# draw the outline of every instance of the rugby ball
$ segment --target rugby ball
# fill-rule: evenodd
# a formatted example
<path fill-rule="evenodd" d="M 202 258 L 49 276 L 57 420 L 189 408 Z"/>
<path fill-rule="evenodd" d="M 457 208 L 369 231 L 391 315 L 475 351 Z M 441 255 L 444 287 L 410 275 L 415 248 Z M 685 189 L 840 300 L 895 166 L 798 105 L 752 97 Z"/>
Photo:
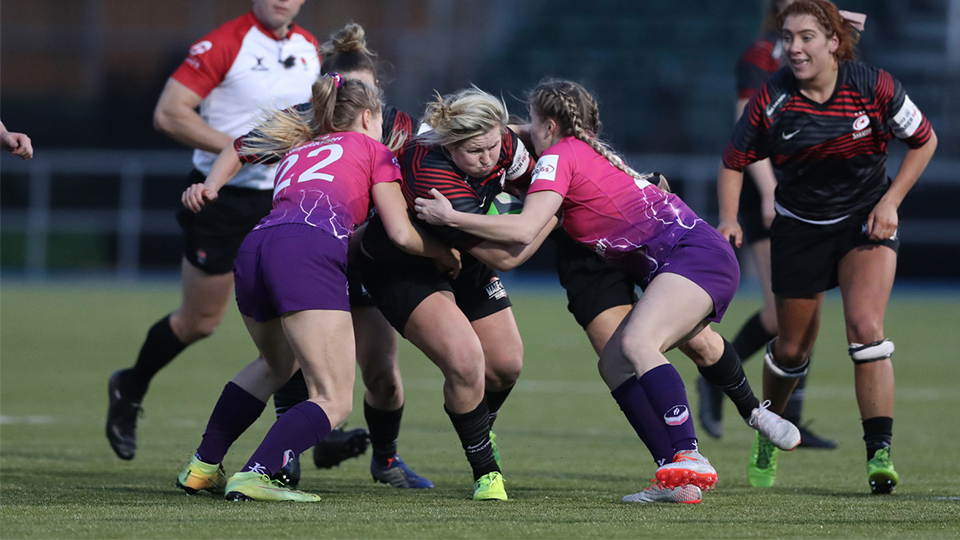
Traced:
<path fill-rule="evenodd" d="M 487 215 L 521 214 L 523 204 L 518 198 L 506 192 L 502 192 L 495 197 L 487 212 Z"/>

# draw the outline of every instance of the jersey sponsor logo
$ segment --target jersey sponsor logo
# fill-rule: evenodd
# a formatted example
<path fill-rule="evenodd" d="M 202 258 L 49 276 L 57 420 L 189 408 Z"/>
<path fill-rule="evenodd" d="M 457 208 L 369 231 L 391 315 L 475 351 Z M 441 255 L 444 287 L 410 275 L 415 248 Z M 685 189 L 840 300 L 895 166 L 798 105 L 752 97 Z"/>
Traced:
<path fill-rule="evenodd" d="M 517 146 L 513 161 L 507 171 L 506 180 L 514 180 L 524 174 L 528 167 L 531 158 L 528 151 L 524 145 L 520 142 Z"/>
<path fill-rule="evenodd" d="M 268 68 L 262 64 L 264 57 L 260 57 L 253 55 L 256 60 L 256 64 L 252 67 L 251 66 L 251 70 L 258 71 L 268 71 Z"/>
<path fill-rule="evenodd" d="M 213 43 L 207 40 L 203 40 L 193 45 L 190 49 L 189 54 L 192 56 L 196 56 L 204 53 L 212 49 Z"/>
<path fill-rule="evenodd" d="M 853 133 L 852 138 L 854 140 L 858 140 L 871 134 L 872 132 L 872 128 L 867 127 L 869 128 Z"/>
<path fill-rule="evenodd" d="M 853 124 L 853 129 L 856 131 L 860 131 L 866 128 L 869 124 L 869 118 L 867 115 L 863 114 L 856 119 Z"/>
<path fill-rule="evenodd" d="M 772 117 L 775 112 L 780 105 L 788 98 L 788 94 L 784 93 L 780 94 L 776 100 L 765 108 L 765 113 L 768 117 Z"/>
<path fill-rule="evenodd" d="M 485 288 L 485 290 L 490 300 L 497 300 L 508 297 L 503 285 L 499 277 L 494 277 Z"/>
<path fill-rule="evenodd" d="M 788 140 L 792 138 L 799 133 L 802 129 L 801 127 L 801 129 L 797 129 L 797 130 L 790 133 L 782 132 L 782 136 L 783 140 Z"/>
<path fill-rule="evenodd" d="M 664 419 L 667 425 L 672 426 L 677 426 L 682 424 L 689 419 L 689 409 L 684 405 L 677 405 L 668 410 L 664 415 Z"/>
<path fill-rule="evenodd" d="M 900 109 L 889 122 L 889 124 L 895 136 L 902 139 L 912 136 L 919 127 L 922 121 L 922 114 L 908 96 L 904 96 L 904 102 Z"/>
<path fill-rule="evenodd" d="M 556 174 L 559 156 L 554 154 L 555 155 L 545 155 L 540 158 L 532 174 L 532 181 L 536 181 L 540 179 L 554 181 L 556 178 Z"/>

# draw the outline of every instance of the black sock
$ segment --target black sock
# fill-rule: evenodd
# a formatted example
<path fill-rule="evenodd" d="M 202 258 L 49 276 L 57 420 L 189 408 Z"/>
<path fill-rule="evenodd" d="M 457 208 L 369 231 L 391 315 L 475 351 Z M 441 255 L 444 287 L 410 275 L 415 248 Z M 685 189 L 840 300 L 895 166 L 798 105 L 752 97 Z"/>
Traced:
<path fill-rule="evenodd" d="M 758 311 L 743 325 L 733 341 L 733 345 L 740 359 L 745 362 L 766 345 L 769 341 L 776 337 L 776 334 L 770 334 L 763 326 L 761 320 L 761 312 Z"/>
<path fill-rule="evenodd" d="M 379 466 L 387 466 L 389 462 L 397 453 L 398 439 L 403 411 L 403 404 L 396 411 L 387 411 L 374 408 L 364 401 L 364 414 L 370 436 L 370 442 L 373 449 L 373 459 Z"/>
<path fill-rule="evenodd" d="M 274 393 L 273 399 L 277 418 L 291 408 L 304 401 L 309 400 L 309 394 L 303 374 L 301 370 L 297 370 L 290 380 Z"/>
<path fill-rule="evenodd" d="M 472 467 L 475 481 L 486 474 L 500 470 L 495 460 L 491 443 L 489 437 L 489 410 L 485 397 L 475 410 L 462 414 L 454 413 L 444 407 L 457 432 L 469 463 Z"/>
<path fill-rule="evenodd" d="M 781 416 L 797 426 L 800 426 L 802 408 L 804 399 L 804 390 L 807 379 L 807 374 L 799 378 L 798 383 L 793 393 L 790 397 Z"/>
<path fill-rule="evenodd" d="M 489 410 L 489 425 L 491 430 L 494 423 L 503 404 L 512 390 L 513 386 L 499 391 L 495 391 L 485 390 L 485 397 Z"/>
<path fill-rule="evenodd" d="M 700 374 L 709 382 L 722 389 L 727 396 L 731 399 L 737 408 L 740 415 L 745 419 L 749 418 L 752 411 L 759 406 L 759 401 L 754 394 L 746 377 L 740 360 L 732 344 L 724 338 L 724 350 L 719 360 L 713 365 L 706 367 L 698 367 Z"/>
<path fill-rule="evenodd" d="M 893 418 L 884 416 L 863 420 L 862 423 L 864 433 L 863 440 L 865 441 L 867 454 L 867 460 L 872 459 L 877 451 L 885 447 L 891 447 L 892 433 Z"/>
<path fill-rule="evenodd" d="M 147 390 L 154 375 L 173 360 L 178 354 L 188 347 L 176 337 L 170 324 L 170 314 L 153 325 L 148 332 L 135 364 L 130 370 L 126 370 L 121 376 L 121 382 L 124 392 L 124 398 L 137 402 L 141 401 Z"/>

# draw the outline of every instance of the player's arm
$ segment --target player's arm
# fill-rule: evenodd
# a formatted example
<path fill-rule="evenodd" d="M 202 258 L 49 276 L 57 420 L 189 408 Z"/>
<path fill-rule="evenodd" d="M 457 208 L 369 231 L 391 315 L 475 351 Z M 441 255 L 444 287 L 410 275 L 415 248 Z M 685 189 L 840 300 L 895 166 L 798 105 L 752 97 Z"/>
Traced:
<path fill-rule="evenodd" d="M 190 185 L 183 193 L 181 198 L 183 205 L 195 213 L 200 211 L 204 205 L 217 199 L 219 190 L 238 174 L 242 168 L 243 164 L 232 143 L 220 152 L 204 182 Z"/>
<path fill-rule="evenodd" d="M 468 250 L 470 254 L 489 266 L 499 271 L 509 271 L 526 262 L 539 248 L 542 243 L 549 235 L 560 221 L 553 215 L 534 240 L 528 244 L 507 244 L 486 240 Z"/>
<path fill-rule="evenodd" d="M 555 216 L 562 202 L 562 197 L 559 193 L 551 191 L 538 191 L 527 196 L 521 213 L 491 216 L 458 211 L 454 209 L 449 200 L 438 191 L 434 189 L 429 192 L 434 198 L 418 197 L 415 201 L 415 209 L 418 213 L 418 217 L 434 225 L 446 225 L 484 239 L 502 243 L 527 245 L 533 243 L 547 225 L 551 218 Z"/>
<path fill-rule="evenodd" d="M 774 194 L 777 183 L 771 160 L 767 158 L 751 164 L 747 166 L 746 170 L 750 172 L 753 180 L 761 196 L 761 207 L 763 220 L 766 227 L 770 227 L 775 216 L 774 201 Z M 735 107 L 735 111 L 736 119 L 739 120 L 749 100 L 748 98 L 738 98 Z"/>
<path fill-rule="evenodd" d="M 721 165 L 718 175 L 719 223 L 716 229 L 725 237 L 732 241 L 735 246 L 739 248 L 742 243 L 743 233 L 737 219 L 739 207 L 739 199 L 742 188 L 743 178 L 743 172 L 728 168 Z"/>
<path fill-rule="evenodd" d="M 214 129 L 204 122 L 196 109 L 202 101 L 202 97 L 182 83 L 170 77 L 167 82 L 161 94 L 154 112 L 154 125 L 155 129 L 190 147 L 213 153 L 219 153 L 225 148 L 229 147 L 233 139 L 228 135 Z"/>
<path fill-rule="evenodd" d="M 878 241 L 891 238 L 896 231 L 899 224 L 898 209 L 906 195 L 916 182 L 929 163 L 936 149 L 938 142 L 937 137 L 931 126 L 929 137 L 925 143 L 918 147 L 908 149 L 894 179 L 886 193 L 872 210 L 867 219 L 867 232 L 871 240 Z"/>
<path fill-rule="evenodd" d="M 407 206 L 399 182 L 380 182 L 373 185 L 371 193 L 372 197 L 388 237 L 399 247 L 404 251 L 411 254 L 435 259 L 439 265 L 454 277 L 458 274 L 460 267 L 459 253 L 456 249 L 446 246 L 431 236 L 416 228 L 410 220 L 407 210 Z"/>

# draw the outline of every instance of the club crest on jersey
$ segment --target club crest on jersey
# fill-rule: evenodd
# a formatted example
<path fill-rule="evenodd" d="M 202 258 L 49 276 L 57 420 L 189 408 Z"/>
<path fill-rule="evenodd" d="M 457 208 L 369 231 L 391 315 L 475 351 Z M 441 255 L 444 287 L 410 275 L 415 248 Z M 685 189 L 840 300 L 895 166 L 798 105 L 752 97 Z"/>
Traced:
<path fill-rule="evenodd" d="M 554 181 L 556 177 L 556 173 L 558 164 L 559 155 L 545 155 L 540 158 L 532 174 L 532 181 L 541 180 L 539 179 Z"/>
<path fill-rule="evenodd" d="M 869 124 L 869 117 L 865 114 L 861 115 L 854 121 L 853 126 L 854 131 L 860 131 L 866 128 Z"/>
<path fill-rule="evenodd" d="M 212 43 L 208 40 L 203 40 L 193 45 L 190 49 L 189 54 L 192 56 L 196 56 L 204 53 L 212 49 Z"/>
<path fill-rule="evenodd" d="M 664 414 L 664 419 L 667 425 L 672 426 L 678 426 L 689 420 L 689 409 L 684 405 L 676 405 Z"/>
<path fill-rule="evenodd" d="M 501 280 L 495 276 L 485 288 L 485 290 L 490 300 L 498 300 L 507 297 L 507 294 Z"/>

